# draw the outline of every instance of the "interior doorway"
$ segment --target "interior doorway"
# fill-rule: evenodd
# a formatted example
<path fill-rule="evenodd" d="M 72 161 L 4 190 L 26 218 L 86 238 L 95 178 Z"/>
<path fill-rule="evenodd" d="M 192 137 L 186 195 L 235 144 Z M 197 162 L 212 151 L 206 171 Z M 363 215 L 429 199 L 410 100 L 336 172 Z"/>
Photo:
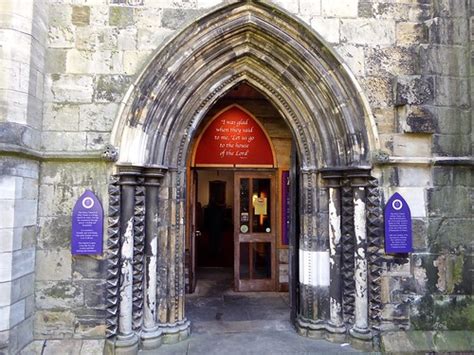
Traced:
<path fill-rule="evenodd" d="M 196 238 L 196 268 L 210 267 L 233 268 L 233 261 L 234 247 L 233 234 L 234 230 L 233 213 L 234 209 L 233 202 L 234 191 L 233 186 L 234 172 L 229 170 L 223 170 L 208 169 L 204 170 L 196 170 L 197 180 L 197 192 L 196 196 L 197 200 L 195 204 L 196 226 L 197 233 Z"/>
<path fill-rule="evenodd" d="M 230 287 L 236 292 L 287 292 L 290 287 L 290 237 L 289 175 L 293 137 L 288 126 L 276 108 L 256 89 L 244 82 L 232 89 L 213 106 L 198 129 L 193 149 L 189 157 L 188 192 L 188 217 L 186 282 L 188 293 L 193 293 L 198 277 L 201 268 L 226 268 L 233 276 Z M 207 279 L 211 270 L 206 270 Z"/>

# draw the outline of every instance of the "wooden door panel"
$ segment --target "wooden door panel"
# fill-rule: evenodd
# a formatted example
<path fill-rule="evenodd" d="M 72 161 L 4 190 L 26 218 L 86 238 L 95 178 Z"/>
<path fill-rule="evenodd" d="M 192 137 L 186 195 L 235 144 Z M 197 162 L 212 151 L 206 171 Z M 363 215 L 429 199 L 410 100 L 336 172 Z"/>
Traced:
<path fill-rule="evenodd" d="M 273 172 L 246 173 L 240 172 L 235 174 L 234 181 L 234 269 L 235 287 L 237 291 L 276 291 L 276 205 L 275 180 Z"/>

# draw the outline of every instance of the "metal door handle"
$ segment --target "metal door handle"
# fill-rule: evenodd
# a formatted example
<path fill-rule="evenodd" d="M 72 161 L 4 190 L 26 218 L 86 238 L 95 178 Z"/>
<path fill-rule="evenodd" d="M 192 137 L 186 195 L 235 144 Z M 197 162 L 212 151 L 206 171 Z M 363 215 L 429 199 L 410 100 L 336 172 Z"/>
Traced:
<path fill-rule="evenodd" d="M 197 230 L 198 231 L 195 231 L 194 235 L 195 233 L 195 237 L 200 237 L 201 236 L 201 232 Z"/>

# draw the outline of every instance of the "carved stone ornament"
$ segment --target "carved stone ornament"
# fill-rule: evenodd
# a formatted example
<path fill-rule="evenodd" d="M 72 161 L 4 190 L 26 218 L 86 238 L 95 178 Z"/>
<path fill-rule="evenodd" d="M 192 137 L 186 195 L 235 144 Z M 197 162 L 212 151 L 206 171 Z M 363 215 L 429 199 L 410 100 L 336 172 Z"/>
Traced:
<path fill-rule="evenodd" d="M 103 151 L 102 155 L 105 160 L 112 162 L 116 162 L 118 159 L 119 153 L 117 148 L 111 144 L 106 144 Z"/>

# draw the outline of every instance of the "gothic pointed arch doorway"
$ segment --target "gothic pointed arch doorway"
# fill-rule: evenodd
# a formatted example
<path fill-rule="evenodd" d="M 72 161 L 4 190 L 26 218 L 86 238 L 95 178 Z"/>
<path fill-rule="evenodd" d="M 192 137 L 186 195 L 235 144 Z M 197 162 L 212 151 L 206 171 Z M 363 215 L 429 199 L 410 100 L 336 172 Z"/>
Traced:
<path fill-rule="evenodd" d="M 187 164 L 198 129 L 209 111 L 230 90 L 244 81 L 256 89 L 272 103 L 290 130 L 299 164 L 294 173 L 297 187 L 294 222 L 298 244 L 298 264 L 293 279 L 298 284 L 299 296 L 296 325 L 302 335 L 342 338 L 350 333 L 354 339 L 371 340 L 378 317 L 377 256 L 380 245 L 377 229 L 379 206 L 375 179 L 370 176 L 370 152 L 378 148 L 377 135 L 367 103 L 357 82 L 337 54 L 313 31 L 283 11 L 261 1 L 246 1 L 231 4 L 218 9 L 191 24 L 160 49 L 128 92 L 112 134 L 112 144 L 118 148 L 117 172 L 110 183 L 109 273 L 108 288 L 108 334 L 115 347 L 135 350 L 140 336 L 143 348 L 155 347 L 162 341 L 176 341 L 189 335 L 189 322 L 185 313 L 185 239 L 189 215 L 186 209 L 189 169 Z"/>

